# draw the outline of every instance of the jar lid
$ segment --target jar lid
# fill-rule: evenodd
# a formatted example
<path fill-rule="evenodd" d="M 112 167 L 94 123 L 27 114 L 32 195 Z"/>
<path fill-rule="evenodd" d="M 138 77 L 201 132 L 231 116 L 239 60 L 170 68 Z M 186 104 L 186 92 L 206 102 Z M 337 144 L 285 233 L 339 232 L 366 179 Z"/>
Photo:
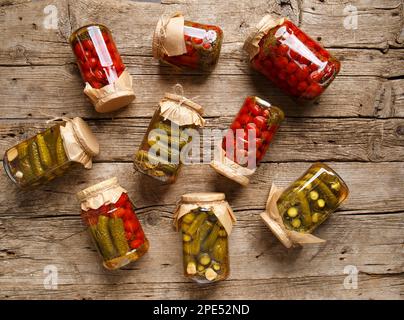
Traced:
<path fill-rule="evenodd" d="M 89 127 L 84 120 L 76 116 L 71 122 L 73 126 L 74 134 L 78 141 L 85 151 L 85 152 L 91 156 L 99 155 L 99 144 L 95 136 Z"/>
<path fill-rule="evenodd" d="M 225 195 L 224 193 L 212 192 L 202 192 L 200 193 L 191 193 L 185 194 L 181 196 L 181 201 L 184 203 L 204 202 L 217 201 L 221 201 L 225 200 Z"/>
<path fill-rule="evenodd" d="M 182 104 L 187 106 L 193 109 L 202 115 L 203 113 L 203 108 L 202 106 L 187 98 L 181 95 L 168 93 L 165 93 L 165 98 L 178 102 L 181 102 Z"/>
<path fill-rule="evenodd" d="M 112 188 L 116 186 L 119 186 L 117 177 L 113 177 L 113 178 L 108 179 L 89 187 L 80 191 L 76 194 L 78 200 L 82 202 L 88 198 L 88 197 L 93 196 L 104 191 L 104 190 Z"/>
<path fill-rule="evenodd" d="M 215 171 L 224 176 L 238 183 L 243 186 L 247 186 L 250 182 L 248 177 L 244 175 L 238 170 L 237 169 L 218 161 L 214 160 L 212 160 L 210 164 L 210 165 Z"/>

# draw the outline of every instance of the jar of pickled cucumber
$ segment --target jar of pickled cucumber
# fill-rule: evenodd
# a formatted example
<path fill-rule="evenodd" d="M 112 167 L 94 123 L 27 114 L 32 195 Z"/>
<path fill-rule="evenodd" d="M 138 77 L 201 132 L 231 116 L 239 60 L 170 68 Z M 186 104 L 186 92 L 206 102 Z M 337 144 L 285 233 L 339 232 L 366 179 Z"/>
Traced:
<path fill-rule="evenodd" d="M 160 17 L 155 30 L 152 47 L 154 57 L 166 63 L 181 68 L 198 69 L 207 71 L 212 70 L 218 61 L 223 40 L 223 32 L 220 27 L 188 21 L 186 21 L 181 13 L 177 13 L 170 15 L 164 15 Z"/>
<path fill-rule="evenodd" d="M 45 183 L 57 177 L 62 175 L 75 163 L 80 163 L 87 169 L 92 168 L 92 157 L 99 153 L 99 145 L 96 138 L 86 123 L 80 118 L 77 117 L 71 120 L 67 119 L 62 123 L 55 125 L 40 133 L 17 144 L 6 151 L 3 160 L 3 165 L 8 176 L 16 185 L 22 188 L 30 187 Z"/>
<path fill-rule="evenodd" d="M 286 18 L 276 19 L 267 14 L 260 22 L 245 42 L 244 49 L 249 53 L 252 66 L 268 78 L 277 86 L 287 94 L 293 97 L 305 100 L 311 100 L 320 96 L 323 92 L 334 79 L 340 70 L 340 62 L 317 42 L 306 34 L 294 24 Z"/>
<path fill-rule="evenodd" d="M 97 112 L 103 113 L 116 110 L 127 105 L 135 99 L 135 96 L 132 87 L 132 78 L 123 63 L 120 55 L 115 44 L 110 31 L 107 27 L 99 24 L 93 24 L 84 26 L 73 32 L 69 39 L 73 51 L 76 57 L 77 63 L 83 79 L 86 84 L 84 92 L 91 100 Z"/>
<path fill-rule="evenodd" d="M 134 162 L 135 168 L 141 172 L 161 181 L 172 183 L 175 181 L 180 167 L 186 146 L 191 144 L 193 135 L 197 133 L 196 129 L 203 126 L 206 121 L 202 118 L 203 108 L 191 100 L 186 98 L 182 95 L 166 93 L 164 98 L 160 101 L 158 109 L 156 110 L 141 144 L 138 151 L 134 156 Z"/>
<path fill-rule="evenodd" d="M 273 186 L 267 203 L 267 210 L 261 216 L 270 228 L 278 238 L 285 246 L 290 247 L 296 244 L 315 243 L 325 241 L 310 234 L 333 213 L 348 196 L 349 190 L 347 186 L 340 176 L 328 166 L 322 163 L 315 163 L 298 179 L 283 191 Z"/>
<path fill-rule="evenodd" d="M 183 261 L 184 275 L 196 282 L 201 283 L 210 283 L 226 279 L 229 275 L 230 271 L 228 237 L 231 232 L 236 219 L 231 208 L 227 202 L 223 193 L 191 193 L 182 195 L 181 201 L 174 214 L 174 224 L 177 230 L 181 231 L 183 251 Z"/>
<path fill-rule="evenodd" d="M 243 105 L 235 118 L 226 134 L 220 142 L 216 149 L 215 158 L 210 165 L 219 173 L 245 186 L 249 184 L 249 176 L 255 172 L 256 167 L 265 155 L 273 138 L 284 118 L 284 114 L 281 109 L 258 97 L 254 96 L 249 96 L 245 100 Z"/>
<path fill-rule="evenodd" d="M 77 193 L 78 198 L 81 203 L 81 217 L 89 232 L 95 245 L 103 259 L 103 264 L 105 268 L 112 270 L 120 268 L 140 258 L 148 251 L 149 243 L 144 233 L 141 225 L 135 212 L 133 204 L 129 198 L 126 190 L 120 186 L 116 177 L 109 179 L 85 189 Z"/>

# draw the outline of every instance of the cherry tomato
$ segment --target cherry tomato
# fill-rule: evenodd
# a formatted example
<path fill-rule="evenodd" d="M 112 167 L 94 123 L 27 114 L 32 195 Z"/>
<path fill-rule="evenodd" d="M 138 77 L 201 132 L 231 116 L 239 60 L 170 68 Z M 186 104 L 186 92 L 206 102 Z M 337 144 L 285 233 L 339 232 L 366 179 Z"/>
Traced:
<path fill-rule="evenodd" d="M 95 68 L 96 66 L 97 68 L 98 63 L 98 59 L 97 59 L 93 57 L 92 56 L 89 60 L 88 58 L 88 64 L 91 69 Z"/>
<path fill-rule="evenodd" d="M 255 137 L 259 137 L 261 133 L 259 128 L 254 124 L 256 123 L 248 123 L 245 128 L 248 131 L 254 131 Z"/>
<path fill-rule="evenodd" d="M 207 42 L 203 44 L 203 48 L 207 50 L 209 50 L 211 48 L 211 44 Z"/>
<path fill-rule="evenodd" d="M 282 69 L 286 67 L 288 63 L 288 59 L 284 57 L 277 57 L 274 62 L 277 68 Z"/>
<path fill-rule="evenodd" d="M 242 114 L 242 115 L 238 117 L 238 120 L 241 125 L 246 125 L 248 123 L 252 122 L 252 117 L 251 117 L 247 114 Z"/>
<path fill-rule="evenodd" d="M 273 134 L 269 131 L 263 131 L 261 134 L 261 138 L 269 144 L 271 142 Z"/>
<path fill-rule="evenodd" d="M 264 128 L 266 125 L 266 118 L 263 116 L 256 116 L 253 121 L 256 126 L 260 129 Z"/>
<path fill-rule="evenodd" d="M 129 199 L 127 194 L 126 193 L 122 193 L 120 197 L 116 203 L 115 204 L 116 207 L 123 207 Z"/>
<path fill-rule="evenodd" d="M 125 237 L 127 241 L 130 241 L 133 237 L 133 233 L 129 232 L 125 232 Z"/>
<path fill-rule="evenodd" d="M 122 208 L 118 208 L 110 214 L 114 218 L 120 218 L 122 219 L 125 214 L 126 210 Z"/>
<path fill-rule="evenodd" d="M 230 128 L 234 130 L 241 129 L 241 124 L 236 120 L 231 124 Z"/>
<path fill-rule="evenodd" d="M 132 249 L 136 249 L 142 245 L 144 241 L 142 240 L 136 239 L 130 242 L 130 246 Z"/>
<path fill-rule="evenodd" d="M 201 38 L 199 38 L 193 37 L 192 40 L 193 43 L 198 44 L 202 44 L 203 43 L 203 39 Z"/>
<path fill-rule="evenodd" d="M 95 48 L 93 43 L 90 39 L 86 39 L 82 41 L 82 44 L 83 46 L 86 50 L 91 52 L 91 51 L 95 50 Z"/>
<path fill-rule="evenodd" d="M 133 219 L 134 220 L 128 220 L 124 222 L 124 227 L 126 231 L 134 233 L 132 232 L 134 232 L 139 228 L 140 224 L 138 221 Z"/>
<path fill-rule="evenodd" d="M 292 61 L 290 61 L 287 66 L 286 68 L 286 72 L 290 74 L 294 73 L 298 68 L 298 67 L 296 63 Z"/>
<path fill-rule="evenodd" d="M 308 85 L 306 81 L 302 81 L 298 83 L 297 90 L 301 92 L 303 92 L 307 89 Z"/>
<path fill-rule="evenodd" d="M 255 104 L 252 104 L 249 109 L 253 116 L 257 116 L 261 115 L 262 111 L 261 107 Z"/>
<path fill-rule="evenodd" d="M 307 66 L 303 66 L 296 72 L 296 76 L 299 81 L 304 80 L 308 77 L 309 73 L 309 68 Z"/>

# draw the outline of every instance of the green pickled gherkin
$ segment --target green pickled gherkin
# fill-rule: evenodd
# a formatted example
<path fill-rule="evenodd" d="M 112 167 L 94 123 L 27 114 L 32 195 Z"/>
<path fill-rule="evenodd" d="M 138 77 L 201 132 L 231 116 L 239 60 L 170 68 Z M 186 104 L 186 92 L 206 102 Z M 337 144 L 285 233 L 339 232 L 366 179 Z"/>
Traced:
<path fill-rule="evenodd" d="M 97 229 L 97 236 L 98 244 L 100 248 L 103 255 L 104 259 L 108 260 L 114 258 L 115 256 L 115 250 L 114 246 L 113 241 L 109 232 L 109 218 L 103 215 L 98 216 Z"/>
<path fill-rule="evenodd" d="M 39 154 L 41 162 L 46 168 L 50 168 L 52 165 L 52 159 L 51 154 L 48 148 L 47 144 L 43 135 L 42 134 L 38 134 L 36 138 L 36 140 L 38 147 Z"/>
<path fill-rule="evenodd" d="M 198 255 L 200 252 L 201 244 L 201 240 L 199 236 L 197 235 L 192 241 L 190 244 L 189 249 L 189 254 L 194 255 Z"/>
<path fill-rule="evenodd" d="M 306 226 L 312 225 L 311 224 L 311 212 L 310 208 L 305 192 L 302 191 L 302 190 L 297 192 L 297 196 L 300 204 L 300 208 L 302 213 L 303 224 Z"/>
<path fill-rule="evenodd" d="M 207 219 L 208 215 L 208 214 L 204 212 L 200 212 L 196 217 L 186 232 L 188 235 L 192 236 L 197 232 L 199 228 L 204 222 Z"/>
<path fill-rule="evenodd" d="M 174 174 L 177 170 L 178 168 L 178 164 L 171 164 L 158 157 L 152 155 L 147 152 L 148 151 L 143 150 L 139 150 L 136 155 L 136 159 L 138 164 L 145 170 L 150 170 L 152 175 L 154 170 L 155 171 L 160 170 L 169 175 L 170 175 Z M 149 161 L 152 160 L 152 162 Z"/>
<path fill-rule="evenodd" d="M 41 161 L 40 160 L 40 156 L 39 152 L 38 147 L 35 141 L 32 141 L 29 145 L 29 157 L 31 165 L 32 166 L 34 175 L 38 178 L 42 176 L 44 174 L 44 170 L 42 167 Z"/>
<path fill-rule="evenodd" d="M 208 220 L 206 220 L 201 226 L 199 229 L 199 233 L 198 236 L 200 239 L 200 241 L 204 241 L 207 236 L 212 229 L 213 227 L 213 223 Z"/>
<path fill-rule="evenodd" d="M 220 262 L 224 262 L 228 254 L 228 242 L 227 238 L 224 238 L 218 237 L 213 247 L 212 252 L 212 256 L 214 260 Z"/>
<path fill-rule="evenodd" d="M 33 174 L 32 168 L 29 157 L 28 147 L 28 143 L 24 142 L 17 145 L 19 164 L 19 168 L 23 174 L 23 180 L 27 182 L 35 179 L 34 172 Z"/>
<path fill-rule="evenodd" d="M 128 243 L 125 236 L 125 231 L 123 221 L 121 218 L 110 218 L 109 221 L 109 229 L 112 236 L 113 242 L 120 256 L 122 256 L 131 250 L 130 249 Z"/>
<path fill-rule="evenodd" d="M 336 197 L 333 192 L 329 189 L 327 185 L 319 179 L 318 179 L 317 183 L 320 190 L 322 194 L 323 194 L 327 201 L 330 206 L 333 207 L 337 205 L 338 201 Z"/>
<path fill-rule="evenodd" d="M 181 150 L 183 146 L 187 143 L 187 141 L 181 140 L 178 139 L 180 138 L 175 138 L 171 136 L 165 135 L 156 135 L 158 134 L 150 136 L 149 137 L 147 141 L 150 147 L 158 143 L 162 144 L 168 148 L 169 147 L 174 148 L 178 150 Z"/>
<path fill-rule="evenodd" d="M 202 249 L 203 251 L 207 251 L 211 249 L 219 236 L 220 226 L 218 223 L 216 223 L 211 230 L 211 231 L 205 240 L 202 245 Z"/>
<path fill-rule="evenodd" d="M 56 142 L 56 158 L 58 165 L 62 165 L 65 164 L 68 160 L 65 151 L 62 138 L 61 135 L 58 135 Z"/>

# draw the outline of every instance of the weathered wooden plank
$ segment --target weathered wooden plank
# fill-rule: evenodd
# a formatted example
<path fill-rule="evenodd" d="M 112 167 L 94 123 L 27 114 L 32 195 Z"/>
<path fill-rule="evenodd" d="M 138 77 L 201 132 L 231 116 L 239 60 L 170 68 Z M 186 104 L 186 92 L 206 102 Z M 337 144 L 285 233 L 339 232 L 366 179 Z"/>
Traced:
<path fill-rule="evenodd" d="M 77 168 L 68 173 L 64 178 L 58 179 L 46 185 L 31 191 L 20 191 L 9 181 L 4 172 L 0 176 L 0 212 L 3 217 L 12 217 L 17 218 L 65 215 L 74 212 L 78 212 L 79 208 L 75 194 L 86 187 L 106 179 L 112 176 L 117 176 L 122 184 L 129 192 L 139 212 L 146 213 L 155 209 L 164 214 L 170 214 L 174 209 L 176 202 L 182 194 L 190 192 L 212 191 L 225 192 L 229 201 L 236 212 L 241 212 L 245 210 L 263 210 L 271 184 L 275 182 L 276 186 L 285 187 L 300 176 L 310 165 L 310 163 L 295 162 L 293 163 L 263 163 L 252 178 L 249 187 L 243 188 L 226 178 L 219 175 L 206 165 L 183 166 L 177 181 L 174 185 L 164 184 L 142 174 L 138 173 L 133 174 L 134 169 L 131 163 L 96 163 L 92 170 Z M 404 187 L 402 183 L 397 183 L 397 179 L 404 175 L 404 166 L 403 162 L 375 163 L 354 162 L 350 163 L 329 163 L 342 176 L 351 190 L 349 198 L 341 207 L 340 214 L 358 214 L 378 212 L 383 213 L 402 211 L 404 201 L 403 197 Z M 152 214 L 154 218 L 158 220 L 161 214 Z"/>
<path fill-rule="evenodd" d="M 53 3 L 57 8 L 59 21 L 57 29 L 46 29 L 43 24 L 46 15 L 43 11 L 47 4 L 40 2 L 17 4 L 1 11 L 6 21 L 0 28 L 5 40 L 0 56 L 0 64 L 5 65 L 17 64 L 22 65 L 36 64 L 43 65 L 64 64 L 68 61 L 72 61 L 72 54 L 67 41 L 70 32 L 79 26 L 97 21 L 108 25 L 113 32 L 121 54 L 140 57 L 151 57 L 151 39 L 157 18 L 161 13 L 182 9 L 190 19 L 221 25 L 225 32 L 225 42 L 222 54 L 223 61 L 216 72 L 228 72 L 233 73 L 239 70 L 245 71 L 245 54 L 241 51 L 242 44 L 251 27 L 267 12 L 276 12 L 286 14 L 293 20 L 297 20 L 299 8 L 295 0 L 290 7 L 286 2 L 279 5 L 275 2 L 260 1 L 252 3 L 245 3 L 234 0 L 223 4 L 209 1 L 160 6 L 156 4 L 124 1 L 64 1 L 60 0 Z M 326 46 L 342 47 L 353 47 L 386 48 L 388 43 L 394 46 L 402 46 L 402 40 L 398 39 L 401 31 L 400 0 L 392 1 L 389 6 L 380 0 L 371 4 L 358 1 L 359 19 L 359 26 L 357 30 L 345 30 L 343 26 L 343 9 L 349 4 L 337 2 L 323 2 L 305 1 L 300 9 L 303 29 L 309 34 L 318 39 Z M 152 72 L 156 73 L 156 65 L 151 61 Z M 380 27 L 375 27 L 375 20 L 382 22 Z M 150 62 L 146 60 L 145 68 L 146 72 Z M 243 59 L 242 63 L 237 63 L 239 58 Z M 378 55 L 377 51 L 370 55 Z M 131 25 L 128 29 L 128 19 Z"/>
<path fill-rule="evenodd" d="M 264 161 L 274 162 L 331 160 L 342 161 L 401 161 L 404 154 L 404 120 L 400 119 L 377 120 L 363 119 L 322 119 L 300 118 L 287 118 L 279 130 Z M 150 118 L 136 118 L 138 119 L 93 120 L 89 122 L 100 143 L 101 153 L 94 161 L 132 161 L 133 155 L 138 148 L 149 125 Z M 4 153 L 8 148 L 50 126 L 45 120 L 39 121 L 30 121 L 0 120 L 0 154 Z M 226 130 L 231 124 L 233 117 L 220 117 L 208 119 L 206 127 L 200 142 L 208 141 L 213 145 L 214 141 L 211 130 L 216 129 Z"/>
<path fill-rule="evenodd" d="M 404 220 L 404 213 L 385 215 L 343 216 L 335 215 L 321 227 L 317 235 L 328 240 L 327 244 L 310 246 L 300 249 L 286 250 L 270 233 L 260 220 L 256 211 L 237 213 L 240 219 L 230 239 L 231 276 L 228 281 L 218 284 L 219 290 L 201 289 L 182 277 L 181 242 L 171 224 L 171 218 L 155 209 L 140 216 L 151 244 L 150 252 L 136 263 L 114 273 L 103 270 L 89 237 L 84 231 L 79 217 L 24 219 L 0 219 L 0 226 L 4 230 L 3 239 L 7 244 L 0 253 L 1 274 L 0 272 L 1 297 L 15 298 L 33 295 L 37 297 L 60 298 L 201 298 L 215 299 L 222 297 L 242 299 L 295 298 L 334 298 L 338 297 L 385 298 L 398 298 L 404 284 L 401 276 L 404 271 L 402 260 L 402 231 Z M 43 289 L 43 268 L 48 265 L 54 265 L 58 268 L 59 284 L 58 290 L 53 292 Z M 358 290 L 345 290 L 343 284 L 346 265 L 354 265 L 359 271 Z M 161 218 L 157 221 L 148 217 L 155 213 Z M 241 291 L 232 294 L 235 286 L 242 287 Z M 377 292 L 370 289 L 377 287 Z M 170 293 L 163 293 L 169 288 Z"/>
<path fill-rule="evenodd" d="M 197 101 L 204 106 L 206 115 L 210 117 L 224 115 L 233 116 L 240 107 L 245 95 L 257 95 L 282 107 L 288 116 L 333 117 L 364 117 L 402 115 L 404 106 L 402 99 L 403 93 L 401 89 L 403 79 L 391 84 L 388 80 L 377 77 L 338 77 L 314 105 L 303 106 L 283 94 L 259 74 L 227 76 L 219 75 L 212 75 L 208 78 L 185 75 L 134 75 L 134 89 L 137 99 L 127 108 L 122 109 L 114 114 L 97 114 L 82 91 L 84 86 L 75 66 L 70 64 L 65 66 L 1 67 L 2 76 L 0 80 L 0 98 L 3 102 L 1 115 L 5 118 L 43 118 L 43 111 L 58 116 L 63 115 L 96 118 L 113 116 L 118 117 L 151 116 L 155 105 L 165 92 L 171 92 L 175 83 L 182 83 L 187 97 L 193 97 L 198 96 Z M 390 94 L 384 94 L 388 86 Z M 136 69 L 129 66 L 130 73 Z"/>

